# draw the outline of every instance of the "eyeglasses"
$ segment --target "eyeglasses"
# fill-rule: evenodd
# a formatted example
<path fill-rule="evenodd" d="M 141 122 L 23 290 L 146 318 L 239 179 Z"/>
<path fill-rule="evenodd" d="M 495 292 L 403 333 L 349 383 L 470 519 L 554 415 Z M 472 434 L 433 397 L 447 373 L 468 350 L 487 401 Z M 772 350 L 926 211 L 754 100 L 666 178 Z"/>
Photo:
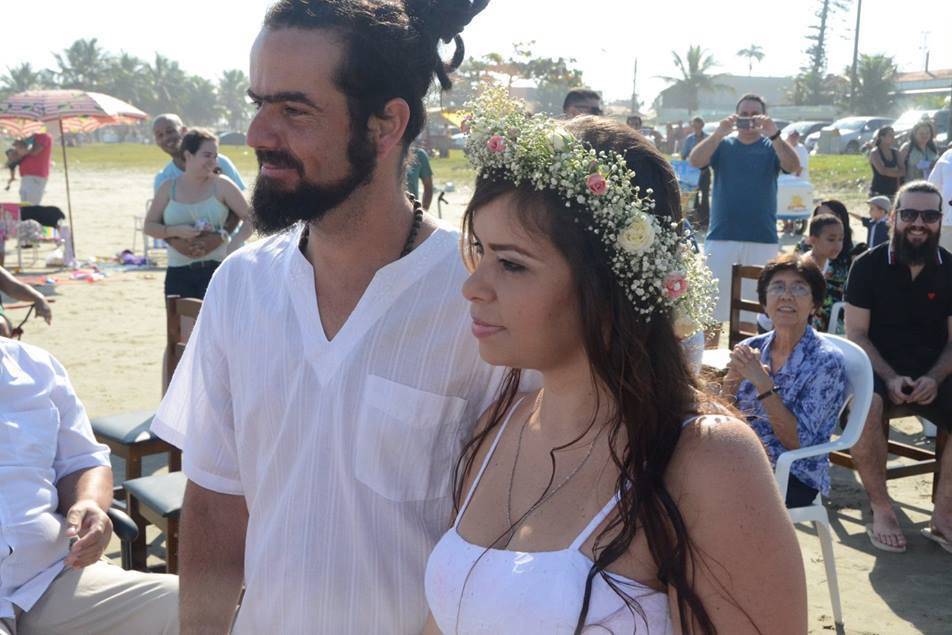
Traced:
<path fill-rule="evenodd" d="M 925 224 L 933 224 L 938 222 L 941 220 L 943 213 L 939 210 L 920 210 L 904 208 L 897 210 L 900 218 L 904 222 L 909 223 L 914 222 L 917 218 L 921 218 Z"/>
<path fill-rule="evenodd" d="M 789 286 L 782 282 L 777 281 L 768 285 L 766 289 L 766 295 L 779 296 L 788 294 L 794 297 L 805 297 L 812 293 L 811 287 L 807 283 L 801 282 L 792 282 Z"/>

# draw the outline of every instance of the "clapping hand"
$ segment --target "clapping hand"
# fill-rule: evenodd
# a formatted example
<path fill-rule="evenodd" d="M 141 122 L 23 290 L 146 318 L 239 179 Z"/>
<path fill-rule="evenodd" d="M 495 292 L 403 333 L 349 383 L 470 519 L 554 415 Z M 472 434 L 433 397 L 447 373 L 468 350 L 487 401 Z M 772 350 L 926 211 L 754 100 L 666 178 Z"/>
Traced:
<path fill-rule="evenodd" d="M 766 390 L 774 384 L 769 374 L 769 370 L 760 360 L 760 350 L 751 348 L 745 344 L 739 344 L 733 349 L 728 367 L 729 371 L 750 382 L 759 390 Z"/>

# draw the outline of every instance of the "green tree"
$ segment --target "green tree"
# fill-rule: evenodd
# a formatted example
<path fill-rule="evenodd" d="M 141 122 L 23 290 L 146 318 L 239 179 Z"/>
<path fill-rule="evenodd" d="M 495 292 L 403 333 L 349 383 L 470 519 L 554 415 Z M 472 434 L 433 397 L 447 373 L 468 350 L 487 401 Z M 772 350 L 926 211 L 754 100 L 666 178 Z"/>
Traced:
<path fill-rule="evenodd" d="M 748 62 L 748 75 L 752 75 L 752 65 L 754 61 L 761 62 L 765 55 L 761 47 L 756 44 L 751 44 L 749 47 L 742 49 L 737 52 L 737 56 L 747 58 Z"/>
<path fill-rule="evenodd" d="M 727 87 L 717 81 L 724 74 L 710 72 L 718 65 L 713 57 L 698 45 L 690 45 L 686 55 L 683 59 L 676 51 L 672 51 L 675 67 L 680 71 L 680 76 L 661 76 L 661 78 L 671 84 L 674 89 L 685 96 L 689 117 L 699 109 L 699 97 L 701 92 L 713 92 Z"/>
<path fill-rule="evenodd" d="M 855 102 L 855 107 L 857 114 L 871 115 L 883 115 L 891 113 L 895 105 L 894 91 L 897 67 L 892 57 L 880 54 L 873 55 L 861 54 L 857 66 L 857 90 Z M 847 78 L 851 69 L 846 69 Z"/>
<path fill-rule="evenodd" d="M 110 63 L 109 55 L 99 46 L 97 38 L 77 40 L 60 54 L 54 54 L 58 67 L 56 73 L 59 85 L 63 88 L 72 88 L 86 90 L 102 90 L 104 81 L 107 76 Z"/>
<path fill-rule="evenodd" d="M 156 53 L 154 64 L 146 64 L 143 70 L 145 78 L 151 89 L 148 95 L 144 96 L 144 101 L 140 108 L 154 115 L 169 112 L 182 114 L 182 106 L 184 102 L 184 92 L 187 79 L 185 72 L 181 69 L 178 63 L 160 54 Z"/>
<path fill-rule="evenodd" d="M 247 99 L 247 92 L 249 85 L 249 80 L 242 70 L 236 69 L 234 70 L 225 70 L 218 83 L 218 96 L 220 108 L 231 130 L 245 130 L 252 112 Z"/>
<path fill-rule="evenodd" d="M 182 87 L 182 98 L 181 115 L 189 125 L 212 126 L 217 124 L 221 115 L 221 110 L 215 85 L 208 79 L 194 75 L 189 77 Z"/>
<path fill-rule="evenodd" d="M 110 58 L 103 82 L 103 91 L 140 108 L 148 101 L 151 88 L 147 83 L 146 72 L 147 65 L 140 58 L 122 51 L 119 56 Z"/>
<path fill-rule="evenodd" d="M 801 72 L 795 80 L 792 97 L 796 105 L 817 105 L 833 103 L 834 96 L 830 91 L 826 73 L 827 63 L 827 50 L 830 34 L 831 22 L 835 13 L 846 10 L 849 5 L 849 0 L 819 0 L 815 15 L 817 22 L 810 26 L 806 39 L 813 43 L 805 50 L 808 58 L 807 65 L 801 68 Z"/>
<path fill-rule="evenodd" d="M 34 70 L 29 62 L 25 62 L 12 68 L 8 67 L 7 72 L 3 77 L 0 77 L 0 98 L 24 91 L 38 89 L 44 87 L 44 75 L 43 71 Z"/>

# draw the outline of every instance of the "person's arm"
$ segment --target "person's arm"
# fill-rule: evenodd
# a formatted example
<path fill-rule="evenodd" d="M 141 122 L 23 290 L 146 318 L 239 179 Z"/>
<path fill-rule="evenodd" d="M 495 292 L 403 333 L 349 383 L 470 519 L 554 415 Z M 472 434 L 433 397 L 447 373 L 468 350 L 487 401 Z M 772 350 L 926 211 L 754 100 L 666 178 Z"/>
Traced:
<path fill-rule="evenodd" d="M 160 239 L 179 238 L 190 239 L 196 237 L 201 233 L 191 225 L 183 224 L 171 226 L 165 225 L 163 221 L 163 213 L 169 202 L 172 180 L 163 183 L 153 199 L 144 223 L 144 233 L 148 236 Z"/>
<path fill-rule="evenodd" d="M 845 307 L 846 337 L 862 348 L 870 360 L 874 373 L 884 380 L 888 390 L 890 399 L 895 403 L 900 404 L 906 401 L 907 397 L 902 391 L 903 385 L 912 384 L 911 378 L 899 376 L 880 354 L 868 336 L 871 310 L 856 306 L 847 301 Z"/>
<path fill-rule="evenodd" d="M 20 281 L 1 266 L 0 269 L 0 291 L 17 300 L 28 302 L 33 304 L 38 315 L 44 319 L 49 324 L 51 323 L 52 315 L 51 307 L 43 295 L 31 286 Z"/>
<path fill-rule="evenodd" d="M 933 402 L 937 395 L 938 386 L 952 373 L 952 317 L 947 317 L 947 324 L 948 335 L 946 344 L 938 359 L 929 371 L 915 380 L 913 384 L 913 389 L 907 400 L 913 403 L 929 404 Z"/>
<path fill-rule="evenodd" d="M 761 400 L 769 423 L 775 435 L 784 447 L 788 449 L 796 449 L 800 447 L 800 440 L 797 417 L 787 407 L 775 391 Z M 733 368 L 738 375 L 752 383 L 758 395 L 765 393 L 773 388 L 774 382 L 760 358 L 760 351 L 752 349 L 746 345 L 740 344 L 732 351 L 729 368 Z"/>
<path fill-rule="evenodd" d="M 796 174 L 800 169 L 800 162 L 796 152 L 779 134 L 771 140 L 771 145 L 779 160 L 781 169 L 790 174 Z M 777 134 L 778 130 L 776 125 L 770 117 L 766 115 L 758 115 L 754 117 L 755 123 L 760 126 L 765 136 L 770 138 Z"/>
<path fill-rule="evenodd" d="M 98 466 L 77 471 L 63 477 L 56 484 L 59 501 L 58 511 L 65 517 L 67 524 L 67 535 L 78 539 L 70 548 L 65 564 L 74 568 L 82 568 L 98 561 L 111 540 L 112 524 L 106 512 L 112 504 L 113 477 L 111 467 Z"/>
<path fill-rule="evenodd" d="M 731 133 L 734 127 L 737 118 L 736 115 L 731 115 L 721 121 L 717 129 L 710 135 L 706 137 L 695 145 L 688 157 L 689 164 L 696 168 L 704 168 L 709 165 L 714 154 L 721 141 Z"/>
<path fill-rule="evenodd" d="M 870 152 L 869 159 L 870 162 L 876 171 L 883 176 L 896 177 L 904 176 L 904 171 L 900 171 L 900 162 L 897 157 L 897 167 L 888 167 L 884 164 L 881 153 L 877 147 L 874 150 Z"/>
<path fill-rule="evenodd" d="M 688 568 L 688 583 L 702 602 L 717 632 L 734 634 L 765 633 L 780 635 L 805 633 L 807 629 L 807 600 L 804 567 L 797 538 L 781 499 L 765 452 L 759 439 L 746 423 L 729 417 L 704 417 L 683 431 L 665 478 L 666 484 L 683 517 L 692 546 Z M 699 624 L 680 624 L 676 590 L 669 586 L 669 602 L 675 632 L 698 632 Z"/>
<path fill-rule="evenodd" d="M 187 485 L 180 520 L 179 569 L 180 591 L 180 622 L 182 635 L 206 633 L 227 633 L 232 622 L 243 582 L 245 545 L 248 517 L 248 512 L 244 497 L 224 494 L 203 488 L 189 480 Z"/>
<path fill-rule="evenodd" d="M 229 244 L 228 253 L 241 246 L 252 234 L 254 230 L 252 219 L 251 209 L 237 185 L 226 178 L 220 178 L 218 185 L 219 191 L 222 192 L 225 205 L 237 215 L 241 222 L 238 232 L 232 238 Z"/>

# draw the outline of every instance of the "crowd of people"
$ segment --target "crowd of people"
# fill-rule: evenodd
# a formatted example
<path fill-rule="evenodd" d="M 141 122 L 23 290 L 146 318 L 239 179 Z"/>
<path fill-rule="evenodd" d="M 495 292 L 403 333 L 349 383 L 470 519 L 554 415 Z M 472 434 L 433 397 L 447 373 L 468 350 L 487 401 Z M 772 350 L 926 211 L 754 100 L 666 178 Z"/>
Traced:
<path fill-rule="evenodd" d="M 834 199 L 818 203 L 797 252 L 781 255 L 777 232 L 777 178 L 806 169 L 796 138 L 783 139 L 760 95 L 746 94 L 710 135 L 696 118 L 689 133 L 669 135 L 711 186 L 697 197 L 709 218 L 702 256 L 683 233 L 680 191 L 673 168 L 635 114 L 623 125 L 603 117 L 600 95 L 585 88 L 568 93 L 562 119 L 534 117 L 501 89 L 479 94 L 464 125 L 476 184 L 458 230 L 427 215 L 434 189 L 428 157 L 413 145 L 425 122 L 425 96 L 434 80 L 445 90 L 463 57 L 462 32 L 489 1 L 280 0 L 269 9 L 251 52 L 250 98 L 257 109 L 246 136 L 260 163 L 249 206 L 241 177 L 212 134 L 167 113 L 153 120 L 154 141 L 171 159 L 156 177 L 145 232 L 169 244 L 165 293 L 204 299 L 201 314 L 151 427 L 155 435 L 182 449 L 187 486 L 180 515 L 179 576 L 126 571 L 100 560 L 111 534 L 112 477 L 106 447 L 98 443 L 65 370 L 48 352 L 0 337 L 0 633 L 436 633 L 727 632 L 806 633 L 806 580 L 798 543 L 785 508 L 809 505 L 831 492 L 829 460 L 823 456 L 795 461 L 784 501 L 771 469 L 785 451 L 826 442 L 836 432 L 850 389 L 842 353 L 822 333 L 842 331 L 868 355 L 875 373 L 874 397 L 854 458 L 871 506 L 870 545 L 899 553 L 907 546 L 886 488 L 886 425 L 896 406 L 927 417 L 948 432 L 952 416 L 952 255 L 942 244 L 942 225 L 952 225 L 952 154 L 936 157 L 920 127 L 907 148 L 893 150 L 890 130 L 877 135 L 865 244 L 854 244 L 847 207 Z M 763 333 L 734 346 L 719 391 L 703 384 L 685 352 L 687 339 L 705 334 L 715 347 L 729 310 L 731 267 L 737 263 L 763 266 L 755 291 L 764 312 Z M 952 444 L 947 444 L 927 538 L 952 554 Z M 44 299 L 0 268 L 0 289 L 52 315 Z M 35 138 L 27 156 L 41 156 L 51 143 Z M 845 302 L 845 322 L 830 324 L 835 304 Z M 457 47 L 449 62 L 440 57 L 440 41 Z M 254 230 L 262 239 L 241 246 Z"/>

